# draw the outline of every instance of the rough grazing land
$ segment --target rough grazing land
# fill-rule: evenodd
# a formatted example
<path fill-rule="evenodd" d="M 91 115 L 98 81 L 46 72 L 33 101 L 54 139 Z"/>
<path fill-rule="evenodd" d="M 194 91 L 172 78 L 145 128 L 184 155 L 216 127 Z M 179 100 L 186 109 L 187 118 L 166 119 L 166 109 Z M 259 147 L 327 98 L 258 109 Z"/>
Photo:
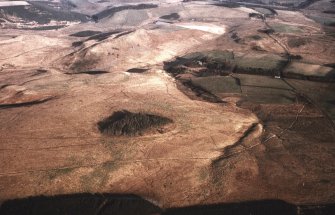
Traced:
<path fill-rule="evenodd" d="M 335 14 L 327 12 L 334 8 L 334 2 L 323 0 L 298 6 L 283 5 L 271 7 L 257 5 L 245 7 L 235 3 L 213 3 L 206 1 L 92 1 L 32 1 L 28 6 L 0 7 L 0 204 L 0 214 L 109 214 L 118 212 L 124 214 L 333 214 L 335 199 L 335 145 L 334 28 L 321 20 L 331 20 Z M 54 205 L 60 210 L 52 210 L 49 205 Z"/>

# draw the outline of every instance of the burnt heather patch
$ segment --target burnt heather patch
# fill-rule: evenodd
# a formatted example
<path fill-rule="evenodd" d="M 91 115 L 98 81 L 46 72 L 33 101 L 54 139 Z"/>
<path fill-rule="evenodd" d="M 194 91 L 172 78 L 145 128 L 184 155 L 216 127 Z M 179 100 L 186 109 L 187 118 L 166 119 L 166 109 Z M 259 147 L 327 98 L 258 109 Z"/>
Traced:
<path fill-rule="evenodd" d="M 92 19 L 96 21 L 97 22 L 102 19 L 109 17 L 113 17 L 115 13 L 125 10 L 140 10 L 156 8 L 159 6 L 155 4 L 139 4 L 137 5 L 124 5 L 122 6 L 109 8 L 98 13 L 92 16 Z"/>
<path fill-rule="evenodd" d="M 88 37 L 98 34 L 102 33 L 103 32 L 99 31 L 85 30 L 87 31 L 83 31 L 77 32 L 75 33 L 70 35 L 70 36 L 77 37 Z"/>
<path fill-rule="evenodd" d="M 160 132 L 163 132 L 163 126 L 173 122 L 171 119 L 164 117 L 151 114 L 141 113 L 133 113 L 126 110 L 122 110 L 124 111 L 119 111 L 115 112 L 110 116 L 102 121 L 98 122 L 98 128 L 100 132 L 107 135 L 120 136 L 132 136 L 143 135 L 144 132 L 155 129 Z"/>
<path fill-rule="evenodd" d="M 82 74 L 95 75 L 99 75 L 109 73 L 108 71 L 100 70 L 89 70 L 80 72 L 72 73 L 64 73 L 70 75 Z"/>
<path fill-rule="evenodd" d="M 181 16 L 177 13 L 172 13 L 168 15 L 161 16 L 160 19 L 173 20 L 178 20 L 180 17 Z"/>
<path fill-rule="evenodd" d="M 126 71 L 129 73 L 143 73 L 149 70 L 150 69 L 140 68 L 132 68 Z"/>
<path fill-rule="evenodd" d="M 115 31 L 103 32 L 98 32 L 94 33 L 94 31 L 85 31 L 79 32 L 75 34 L 70 35 L 70 36 L 83 37 L 88 37 L 87 39 L 80 41 L 73 42 L 72 45 L 74 47 L 78 47 L 83 45 L 84 43 L 85 42 L 93 40 L 100 42 L 109 38 L 113 35 L 115 35 L 115 38 L 118 38 L 119 36 L 129 32 L 130 31 L 122 32 L 122 30 L 113 30 Z M 87 36 L 91 34 L 93 36 Z M 120 34 L 118 35 L 115 34 Z"/>
<path fill-rule="evenodd" d="M 289 47 L 292 48 L 300 48 L 298 47 L 303 46 L 309 43 L 310 41 L 308 39 L 304 38 L 300 38 L 296 37 L 298 38 L 289 38 L 288 43 Z"/>
<path fill-rule="evenodd" d="M 15 108 L 24 107 L 40 104 L 47 102 L 51 100 L 55 99 L 55 97 L 47 97 L 47 98 L 36 100 L 29 101 L 25 102 L 15 103 L 4 104 L 0 104 L 0 109 L 4 109 Z"/>

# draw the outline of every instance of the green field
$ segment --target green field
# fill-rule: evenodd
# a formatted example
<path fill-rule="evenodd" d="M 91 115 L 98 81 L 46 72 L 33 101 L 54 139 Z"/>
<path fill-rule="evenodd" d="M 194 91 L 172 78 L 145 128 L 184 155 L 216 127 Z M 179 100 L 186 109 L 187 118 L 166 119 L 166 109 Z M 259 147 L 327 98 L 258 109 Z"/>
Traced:
<path fill-rule="evenodd" d="M 240 94 L 241 90 L 239 84 L 236 79 L 230 76 L 211 76 L 209 77 L 196 78 L 192 79 L 192 84 L 199 86 L 204 89 L 214 94 L 218 95 L 224 93 L 229 93 L 229 94 L 233 93 Z"/>
<path fill-rule="evenodd" d="M 259 54 L 257 55 L 253 53 L 251 54 L 245 55 L 241 57 L 237 57 L 235 58 L 235 62 L 237 67 L 236 72 L 239 73 L 257 74 L 262 75 L 266 75 L 273 76 L 277 75 L 286 63 L 286 59 L 278 55 L 270 54 Z"/>
<path fill-rule="evenodd" d="M 278 33 L 303 33 L 304 31 L 301 27 L 297 26 L 290 25 L 279 23 L 271 23 L 270 25 L 273 30 Z"/>
<path fill-rule="evenodd" d="M 285 83 L 282 79 L 276 79 L 272 77 L 266 76 L 251 75 L 245 74 L 234 74 L 234 78 L 235 77 L 239 79 L 242 86 L 252 86 L 266 88 L 270 88 L 286 90 L 291 90 L 291 87 Z"/>
<path fill-rule="evenodd" d="M 276 79 L 272 77 L 255 75 L 239 74 L 235 74 L 234 77 L 238 78 L 240 81 L 242 93 L 242 97 L 243 97 L 245 101 L 261 104 L 289 104 L 295 102 L 296 96 L 293 92 L 291 87 L 285 83 L 282 79 Z"/>

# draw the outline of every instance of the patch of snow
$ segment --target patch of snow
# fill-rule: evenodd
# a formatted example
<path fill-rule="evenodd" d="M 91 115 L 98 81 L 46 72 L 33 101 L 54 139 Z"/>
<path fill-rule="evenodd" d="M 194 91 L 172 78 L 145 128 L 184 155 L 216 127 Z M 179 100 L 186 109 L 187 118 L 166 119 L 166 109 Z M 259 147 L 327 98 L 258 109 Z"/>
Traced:
<path fill-rule="evenodd" d="M 0 1 L 0 7 L 4 7 L 15 6 L 25 6 L 30 5 L 28 2 L 24 1 Z"/>
<path fill-rule="evenodd" d="M 221 35 L 225 33 L 225 26 L 220 26 L 208 23 L 203 23 L 193 22 L 191 23 L 181 23 L 175 24 L 176 26 L 184 28 L 198 30 L 208 32 L 214 34 L 216 34 Z"/>

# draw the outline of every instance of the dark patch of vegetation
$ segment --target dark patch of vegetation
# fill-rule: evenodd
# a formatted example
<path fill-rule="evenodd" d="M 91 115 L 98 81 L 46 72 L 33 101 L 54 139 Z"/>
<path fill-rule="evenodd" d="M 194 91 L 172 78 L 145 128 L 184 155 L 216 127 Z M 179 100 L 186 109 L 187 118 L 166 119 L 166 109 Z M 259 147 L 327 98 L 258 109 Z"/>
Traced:
<path fill-rule="evenodd" d="M 58 29 L 66 27 L 66 25 L 57 25 L 53 26 L 44 26 L 29 28 L 19 28 L 23 30 L 28 30 L 41 31 L 54 30 L 58 30 Z"/>
<path fill-rule="evenodd" d="M 231 66 L 223 63 L 214 63 L 209 65 L 208 65 L 207 69 L 202 69 L 196 72 L 193 72 L 194 76 L 199 77 L 217 76 L 225 76 L 229 75 L 229 74 L 232 69 L 231 68 L 230 70 Z"/>
<path fill-rule="evenodd" d="M 133 68 L 126 71 L 129 73 L 143 73 L 149 70 L 150 69 L 137 68 Z"/>
<path fill-rule="evenodd" d="M 91 18 L 95 23 L 98 23 L 99 21 L 99 17 L 96 15 L 92 15 Z"/>
<path fill-rule="evenodd" d="M 91 40 L 102 41 L 108 39 L 110 36 L 121 33 L 123 31 L 121 30 L 115 30 L 113 31 L 96 33 L 92 33 L 94 35 L 89 37 L 83 41 L 77 41 L 72 43 L 73 48 L 74 47 L 78 47 L 82 45 L 83 45 L 83 43 Z M 84 37 L 84 35 L 89 35 L 90 33 L 86 33 L 78 32 L 79 34 L 80 35 Z M 121 35 L 117 35 L 115 38 L 119 37 Z M 123 33 L 121 34 L 128 33 L 128 31 Z"/>
<path fill-rule="evenodd" d="M 218 103 L 224 103 L 221 99 L 209 91 L 192 81 L 193 78 L 198 77 L 221 76 L 226 76 L 231 73 L 234 69 L 234 64 L 230 61 L 234 58 L 234 54 L 230 52 L 218 51 L 206 53 L 195 53 L 188 55 L 190 56 L 179 57 L 174 61 L 169 62 L 165 62 L 164 67 L 165 71 L 171 74 L 177 81 L 177 87 L 186 95 L 192 99 L 197 99 L 204 100 L 209 102 Z"/>
<path fill-rule="evenodd" d="M 72 43 L 72 47 L 78 47 L 83 45 L 85 43 L 82 41 L 77 41 Z"/>
<path fill-rule="evenodd" d="M 292 60 L 301 60 L 302 58 L 302 56 L 300 55 L 289 55 L 289 59 Z"/>
<path fill-rule="evenodd" d="M 199 55 L 197 55 L 191 58 L 181 57 L 177 57 L 176 60 L 168 62 L 164 62 L 164 69 L 175 76 L 179 74 L 185 73 L 186 68 L 184 66 L 193 68 L 194 67 L 200 67 L 202 63 L 202 62 L 206 57 L 202 55 L 199 52 Z"/>
<path fill-rule="evenodd" d="M 187 56 L 181 57 L 177 57 L 175 61 L 165 62 L 164 69 L 178 80 L 188 80 L 189 78 L 196 77 L 221 76 L 226 76 L 232 73 L 239 73 L 259 75 L 270 76 L 274 76 L 278 75 L 283 68 L 287 65 L 288 61 L 288 56 L 284 56 L 279 58 L 274 56 L 268 56 L 261 59 L 253 58 L 251 57 L 235 58 L 233 53 L 230 54 L 226 51 L 217 51 L 210 54 L 210 52 L 206 53 L 194 53 Z M 263 51 L 260 47 L 258 51 Z"/>
<path fill-rule="evenodd" d="M 3 84 L 5 85 L 0 86 L 0 90 L 12 85 L 8 84 Z"/>
<path fill-rule="evenodd" d="M 21 19 L 25 22 L 30 22 L 34 21 L 40 24 L 48 24 L 51 20 L 62 21 L 75 21 L 88 22 L 87 16 L 82 14 L 74 12 L 58 10 L 50 6 L 45 2 L 32 1 L 29 6 L 16 6 L 4 7 L 0 10 L 6 15 L 3 17 L 17 17 Z M 55 26 L 44 26 L 39 30 L 51 30 L 49 28 L 55 28 Z M 12 22 L 9 18 L 6 18 L 7 21 Z M 39 29 L 34 29 L 37 30 Z"/>
<path fill-rule="evenodd" d="M 278 65 L 278 68 L 270 69 L 262 68 L 252 67 L 236 66 L 234 72 L 244 74 L 252 74 L 256 75 L 271 76 L 276 76 L 280 74 L 280 72 L 285 65 L 286 67 L 286 63 L 282 62 L 284 63 L 282 65 Z"/>
<path fill-rule="evenodd" d="M 127 32 L 123 32 L 117 35 L 117 37 L 116 35 L 114 39 L 116 39 L 122 37 L 122 36 L 130 34 L 131 33 L 135 31 L 125 31 Z"/>
<path fill-rule="evenodd" d="M 304 38 L 289 38 L 288 43 L 289 47 L 294 48 L 298 48 L 298 47 L 306 45 L 308 43 L 308 39 Z"/>
<path fill-rule="evenodd" d="M 263 48 L 257 45 L 252 45 L 251 49 L 257 51 L 265 51 Z"/>
<path fill-rule="evenodd" d="M 335 68 L 335 63 L 331 63 L 329 64 L 324 64 L 324 66 Z"/>
<path fill-rule="evenodd" d="M 67 0 L 66 1 L 62 0 L 64 1 L 61 1 L 62 8 L 65 9 L 69 10 L 75 8 L 77 8 L 77 5 L 72 2 Z"/>
<path fill-rule="evenodd" d="M 195 53 L 191 56 L 177 57 L 175 61 L 167 62 L 164 63 L 164 69 L 175 77 L 180 78 L 180 75 L 185 74 L 190 74 L 197 77 L 218 76 L 216 75 L 223 76 L 227 75 L 233 70 L 234 66 L 232 62 L 234 58 L 233 52 L 222 52 L 218 51 L 216 52 L 205 54 L 199 53 Z"/>
<path fill-rule="evenodd" d="M 160 19 L 173 20 L 178 20 L 180 17 L 178 13 L 172 13 L 168 15 L 161 16 Z"/>
<path fill-rule="evenodd" d="M 8 104 L 0 104 L 0 109 L 3 109 L 16 108 L 30 106 L 44 103 L 53 99 L 55 98 L 53 97 L 49 98 L 47 98 L 33 101 L 27 102 L 18 103 Z"/>
<path fill-rule="evenodd" d="M 100 70 L 91 70 L 87 71 L 81 72 L 85 74 L 95 75 L 99 74 L 103 74 L 110 73 L 108 71 Z"/>
<path fill-rule="evenodd" d="M 99 122 L 98 123 L 98 128 L 101 133 L 109 135 L 122 136 L 120 135 L 127 136 L 131 136 L 142 135 L 146 131 L 151 130 L 155 128 L 161 131 L 162 129 L 161 127 L 165 125 L 174 122 L 170 119 L 165 117 L 149 114 L 143 113 L 133 113 L 126 110 L 122 110 L 124 111 L 119 111 L 115 112 L 109 117 Z"/>
<path fill-rule="evenodd" d="M 31 75 L 31 77 L 40 75 L 44 74 L 48 72 L 48 70 L 42 69 L 37 69 L 35 73 Z"/>
<path fill-rule="evenodd" d="M 139 215 L 160 214 L 162 210 L 157 206 L 142 198 L 135 195 L 117 194 L 92 194 L 85 193 L 81 194 L 61 195 L 51 197 L 41 196 L 22 199 L 10 200 L 2 204 L 0 210 L 0 214 L 5 215 L 64 215 L 68 214 L 75 215 L 97 215 L 95 214 L 104 215 L 114 214 L 121 215 L 126 215 L 130 214 Z"/>
<path fill-rule="evenodd" d="M 323 11 L 323 13 L 330 14 L 335 14 L 335 10 L 325 10 L 327 11 Z"/>
<path fill-rule="evenodd" d="M 177 86 L 183 93 L 192 99 L 200 98 L 202 100 L 213 103 L 225 103 L 219 97 L 207 90 L 196 84 L 190 80 L 180 80 L 179 84 Z M 181 83 L 182 85 L 182 86 L 180 85 Z"/>
<path fill-rule="evenodd" d="M 275 32 L 275 30 L 271 28 L 265 28 L 263 29 L 258 29 L 257 31 L 261 33 L 270 34 L 276 33 Z"/>
<path fill-rule="evenodd" d="M 314 3 L 320 0 L 307 0 L 305 1 L 304 1 L 297 6 L 296 8 L 299 9 L 303 9 L 308 7 Z"/>
<path fill-rule="evenodd" d="M 221 2 L 219 3 L 215 3 L 212 5 L 223 7 L 233 8 L 237 8 L 241 6 L 237 3 L 231 2 Z"/>
<path fill-rule="evenodd" d="M 266 9 L 270 11 L 272 13 L 270 14 L 266 14 L 267 17 L 271 17 L 275 15 L 278 15 L 277 11 L 274 9 L 270 7 L 263 7 Z"/>
<path fill-rule="evenodd" d="M 102 41 L 108 38 L 112 35 L 117 34 L 123 32 L 120 30 L 114 30 L 116 31 L 105 32 L 97 34 L 92 36 L 85 40 L 87 41 L 91 40 Z"/>
<path fill-rule="evenodd" d="M 79 13 L 71 11 L 72 10 L 60 10 L 55 8 L 55 6 L 57 7 L 60 5 L 55 4 L 54 7 L 50 6 L 50 4 L 49 2 L 37 1 L 29 2 L 29 4 L 30 4 L 47 14 L 52 14 L 52 19 L 62 21 L 76 21 L 87 22 L 89 21 L 88 17 L 84 14 Z M 69 5 L 73 5 L 75 9 L 76 6 L 72 4 Z"/>
<path fill-rule="evenodd" d="M 259 13 L 249 13 L 249 17 L 252 18 L 254 18 L 264 20 L 265 19 L 263 15 Z"/>
<path fill-rule="evenodd" d="M 248 145 L 248 141 L 246 141 L 252 133 L 256 131 L 258 126 L 258 123 L 253 123 L 235 143 L 231 145 L 227 146 L 223 149 L 222 153 L 219 157 L 212 161 L 211 165 L 214 166 L 215 166 L 222 161 L 229 158 L 233 156 L 242 149 L 245 148 L 249 147 Z"/>
<path fill-rule="evenodd" d="M 85 52 L 80 53 L 79 58 L 74 58 L 74 61 L 68 65 L 70 70 L 75 72 L 79 73 L 83 71 L 88 71 L 93 69 L 97 67 L 96 66 L 99 60 L 100 59 L 96 56 L 85 57 L 85 53 L 87 52 L 83 51 Z"/>
<path fill-rule="evenodd" d="M 70 75 L 77 74 L 83 74 L 96 75 L 109 73 L 108 71 L 100 70 L 87 70 L 89 71 L 85 71 L 74 73 L 65 73 L 68 74 L 72 74 Z"/>
<path fill-rule="evenodd" d="M 238 35 L 237 32 L 233 32 L 231 35 L 231 37 L 234 41 L 234 42 L 238 43 L 242 40 L 241 39 Z"/>
<path fill-rule="evenodd" d="M 250 38 L 254 40 L 260 40 L 263 38 L 261 36 L 257 35 L 253 35 L 248 38 Z"/>
<path fill-rule="evenodd" d="M 335 69 L 333 69 L 333 70 L 327 73 L 325 77 L 326 78 L 322 78 L 321 77 L 322 81 L 328 82 L 326 81 L 333 82 L 335 81 Z"/>
<path fill-rule="evenodd" d="M 201 63 L 204 61 L 198 61 L 203 67 L 202 66 L 201 68 L 199 64 L 199 68 L 190 70 L 192 67 L 187 68 L 187 67 L 183 66 L 170 68 L 166 68 L 166 71 L 174 76 L 174 77 L 183 79 L 181 77 L 185 74 L 189 74 L 195 77 L 199 77 L 218 76 L 225 76 L 229 74 L 232 70 L 232 64 L 231 66 L 229 62 L 208 62 Z M 193 62 L 196 63 L 198 62 Z"/>
<path fill-rule="evenodd" d="M 70 35 L 70 36 L 79 37 L 88 37 L 98 34 L 102 33 L 103 32 L 99 31 L 85 30 L 87 31 L 83 31 L 77 32 L 75 33 Z"/>
<path fill-rule="evenodd" d="M 46 172 L 48 179 L 53 180 L 60 176 L 70 174 L 73 170 L 74 172 L 75 168 L 65 168 L 61 169 L 57 169 L 51 170 L 46 171 Z"/>

